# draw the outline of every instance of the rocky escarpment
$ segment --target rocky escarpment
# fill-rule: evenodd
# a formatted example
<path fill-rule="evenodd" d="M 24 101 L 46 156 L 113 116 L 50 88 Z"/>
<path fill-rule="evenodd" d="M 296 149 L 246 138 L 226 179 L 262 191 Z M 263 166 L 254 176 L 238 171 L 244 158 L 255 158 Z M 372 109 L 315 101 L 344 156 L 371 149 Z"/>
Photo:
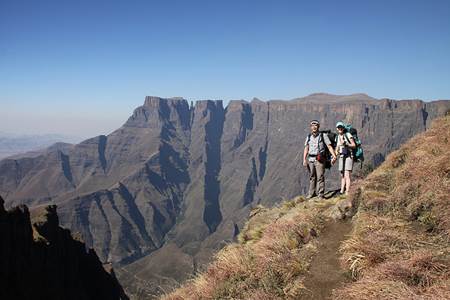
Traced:
<path fill-rule="evenodd" d="M 233 240 L 243 225 L 251 209 L 259 203 L 269 206 L 305 192 L 308 185 L 308 173 L 301 166 L 301 154 L 305 137 L 309 129 L 309 120 L 315 118 L 321 121 L 323 129 L 333 129 L 337 120 L 354 123 L 363 142 L 368 164 L 379 165 L 386 155 L 414 135 L 426 129 L 430 121 L 450 109 L 450 101 L 425 102 L 418 100 L 405 100 L 375 99 L 362 94 L 339 96 L 324 94 L 315 94 L 310 96 L 289 101 L 232 101 L 224 108 L 222 101 L 197 101 L 194 106 L 179 98 L 146 97 L 144 105 L 138 108 L 123 126 L 111 134 L 90 139 L 66 149 L 60 149 L 35 156 L 0 161 L 0 193 L 6 196 L 7 205 L 27 204 L 32 206 L 56 202 L 62 225 L 82 234 L 87 244 L 94 247 L 102 260 L 129 266 L 119 272 L 122 278 L 148 296 L 155 287 L 182 280 L 201 266 L 228 241 Z M 338 174 L 334 168 L 327 176 L 327 188 L 337 186 Z"/>
<path fill-rule="evenodd" d="M 2 239 L 0 246 L 0 281 L 2 285 L 0 289 L 0 299 L 128 299 L 115 277 L 113 271 L 107 272 L 104 268 L 93 249 L 86 250 L 84 243 L 72 237 L 69 230 L 60 228 L 55 206 L 49 206 L 34 214 L 34 220 L 30 221 L 30 214 L 26 206 L 20 206 L 8 211 L 4 209 L 2 198 L 0 196 L 0 235 Z"/>

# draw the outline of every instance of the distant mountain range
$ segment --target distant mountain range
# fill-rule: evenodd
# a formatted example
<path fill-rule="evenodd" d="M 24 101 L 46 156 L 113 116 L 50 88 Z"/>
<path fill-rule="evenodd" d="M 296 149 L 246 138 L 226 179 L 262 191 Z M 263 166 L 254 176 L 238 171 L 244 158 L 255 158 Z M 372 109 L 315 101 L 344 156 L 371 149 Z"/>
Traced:
<path fill-rule="evenodd" d="M 306 192 L 308 184 L 308 173 L 301 165 L 301 153 L 311 118 L 321 120 L 322 129 L 333 129 L 338 120 L 350 121 L 358 130 L 366 152 L 367 164 L 379 165 L 388 154 L 414 135 L 425 130 L 432 119 L 445 114 L 450 108 L 450 100 L 435 101 L 375 99 L 364 94 L 341 96 L 325 94 L 314 94 L 309 96 L 288 101 L 274 100 L 232 101 L 224 108 L 222 101 L 197 101 L 194 106 L 180 98 L 146 97 L 144 104 L 136 109 L 123 126 L 107 136 L 97 136 L 77 144 L 50 148 L 36 156 L 0 160 L 0 192 L 9 206 L 24 203 L 32 207 L 52 203 L 57 204 L 62 225 L 74 231 L 81 232 L 87 244 L 94 247 L 102 260 L 125 266 L 117 273 L 130 292 L 149 296 L 160 287 L 182 280 L 203 266 L 218 249 L 236 237 L 246 220 L 251 209 L 260 203 L 268 206 Z M 334 169 L 326 175 L 328 189 L 337 187 L 338 172 Z"/>
<path fill-rule="evenodd" d="M 26 153 L 28 157 L 30 151 L 37 152 L 46 148 L 56 143 L 60 142 L 71 143 L 75 143 L 80 141 L 83 139 L 76 137 L 57 134 L 33 135 L 20 135 L 9 133 L 4 132 L 0 132 L 0 159 L 12 156 L 18 155 L 22 155 Z"/>

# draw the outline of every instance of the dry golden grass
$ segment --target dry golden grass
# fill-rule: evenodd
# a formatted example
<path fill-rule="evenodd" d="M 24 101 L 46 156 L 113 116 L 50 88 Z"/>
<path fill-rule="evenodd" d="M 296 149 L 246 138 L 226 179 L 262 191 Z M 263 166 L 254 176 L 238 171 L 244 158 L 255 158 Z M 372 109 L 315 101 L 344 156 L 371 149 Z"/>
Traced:
<path fill-rule="evenodd" d="M 388 156 L 386 162 L 365 179 L 352 195 L 354 203 L 359 203 L 359 209 L 353 221 L 354 225 L 351 237 L 341 245 L 342 263 L 352 274 L 355 281 L 334 292 L 335 299 L 448 299 L 450 294 L 450 159 L 450 116 L 436 120 L 428 131 L 415 137 L 397 151 Z"/>
<path fill-rule="evenodd" d="M 301 196 L 276 208 L 268 209 L 259 206 L 252 212 L 251 217 L 239 236 L 239 244 L 231 244 L 220 251 L 206 271 L 193 279 L 180 288 L 163 298 L 167 300 L 184 299 L 281 299 L 297 299 L 306 293 L 303 281 L 311 260 L 317 249 L 316 239 L 323 227 L 325 217 L 324 213 L 327 208 L 334 204 L 336 200 L 329 200 L 325 203 L 307 202 Z"/>

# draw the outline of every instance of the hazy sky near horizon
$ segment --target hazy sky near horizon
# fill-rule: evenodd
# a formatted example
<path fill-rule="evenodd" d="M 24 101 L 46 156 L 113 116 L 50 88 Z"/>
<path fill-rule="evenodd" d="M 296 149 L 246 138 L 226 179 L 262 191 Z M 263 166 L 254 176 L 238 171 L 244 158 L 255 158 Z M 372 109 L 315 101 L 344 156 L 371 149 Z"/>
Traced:
<path fill-rule="evenodd" d="M 450 0 L 312 1 L 254 1 L 246 0 L 210 1 L 182 0 L 154 1 L 43 1 L 0 0 L 0 131 L 19 133 L 58 133 L 87 137 L 110 132 L 124 123 L 135 107 L 143 103 L 146 94 L 166 97 L 181 96 L 189 100 L 204 99 L 289 99 L 317 92 L 348 94 L 362 92 L 377 98 L 387 97 L 398 99 L 418 98 L 426 100 L 450 99 Z"/>

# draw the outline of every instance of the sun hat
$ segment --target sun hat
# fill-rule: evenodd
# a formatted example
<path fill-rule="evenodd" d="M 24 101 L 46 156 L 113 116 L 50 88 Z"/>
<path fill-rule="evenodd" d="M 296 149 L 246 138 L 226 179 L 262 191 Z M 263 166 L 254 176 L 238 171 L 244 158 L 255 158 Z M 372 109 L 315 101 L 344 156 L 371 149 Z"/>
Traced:
<path fill-rule="evenodd" d="M 336 123 L 336 128 L 340 127 L 344 127 L 345 129 L 345 124 L 341 121 L 340 121 Z"/>

